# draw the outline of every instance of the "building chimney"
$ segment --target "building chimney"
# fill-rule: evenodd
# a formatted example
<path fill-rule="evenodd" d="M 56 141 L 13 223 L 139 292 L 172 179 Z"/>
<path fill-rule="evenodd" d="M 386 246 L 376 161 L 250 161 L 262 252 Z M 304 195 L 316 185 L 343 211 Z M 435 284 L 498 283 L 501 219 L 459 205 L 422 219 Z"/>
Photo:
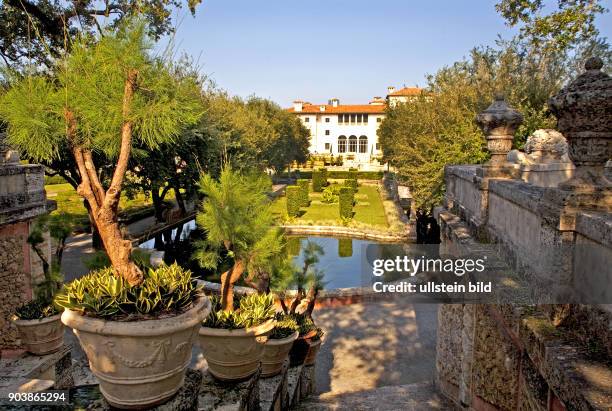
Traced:
<path fill-rule="evenodd" d="M 329 100 L 328 103 L 330 105 L 333 107 L 338 107 L 339 103 L 339 99 L 335 98 L 333 98 Z"/>
<path fill-rule="evenodd" d="M 293 107 L 295 112 L 301 112 L 303 108 L 303 101 L 299 100 L 295 100 L 293 103 Z"/>
<path fill-rule="evenodd" d="M 395 87 L 393 86 L 388 86 L 387 89 L 387 95 L 388 95 L 392 94 L 395 90 Z"/>
<path fill-rule="evenodd" d="M 326 107 L 324 106 L 326 105 L 322 105 L 319 107 L 321 112 L 324 112 Z"/>
<path fill-rule="evenodd" d="M 375 96 L 371 102 L 370 100 L 370 105 L 384 105 L 386 101 L 379 96 Z"/>

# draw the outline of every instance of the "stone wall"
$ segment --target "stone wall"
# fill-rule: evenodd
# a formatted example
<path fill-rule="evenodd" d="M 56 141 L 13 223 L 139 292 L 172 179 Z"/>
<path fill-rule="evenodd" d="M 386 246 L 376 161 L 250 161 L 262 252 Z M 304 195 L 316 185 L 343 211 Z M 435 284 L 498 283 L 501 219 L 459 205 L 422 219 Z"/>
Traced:
<path fill-rule="evenodd" d="M 6 226 L 0 226 L 0 347 L 15 347 L 18 342 L 18 332 L 9 319 L 14 312 L 14 308 L 31 299 L 32 295 L 29 272 L 30 258 L 30 248 L 26 242 L 28 234 L 28 223 L 24 222 Z"/>

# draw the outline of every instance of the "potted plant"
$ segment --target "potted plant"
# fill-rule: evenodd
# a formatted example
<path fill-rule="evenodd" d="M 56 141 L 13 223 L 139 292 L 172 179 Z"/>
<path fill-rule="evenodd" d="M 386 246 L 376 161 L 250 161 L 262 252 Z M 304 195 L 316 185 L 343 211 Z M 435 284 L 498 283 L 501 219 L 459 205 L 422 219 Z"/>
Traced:
<path fill-rule="evenodd" d="M 271 377 L 277 375 L 282 369 L 283 364 L 288 355 L 293 343 L 299 336 L 297 320 L 294 316 L 282 313 L 278 313 L 276 317 L 276 325 L 268 337 L 263 350 L 262 362 L 262 377 Z"/>
<path fill-rule="evenodd" d="M 200 323 L 208 314 L 210 302 L 196 289 L 189 272 L 175 266 L 146 271 L 133 262 L 131 241 L 123 238 L 118 222 L 119 202 L 132 148 L 137 143 L 142 155 L 164 143 L 176 141 L 186 127 L 197 123 L 203 113 L 200 78 L 188 67 L 178 65 L 153 55 L 146 25 L 138 21 L 133 21 L 98 36 L 75 40 L 67 54 L 55 60 L 56 67 L 44 73 L 35 72 L 23 78 L 9 78 L 9 89 L 0 96 L 0 115 L 7 124 L 8 143 L 25 152 L 35 161 L 52 160 L 62 155 L 70 155 L 78 170 L 74 177 L 80 180 L 77 192 L 85 199 L 92 219 L 111 263 L 111 268 L 93 272 L 68 284 L 55 301 L 66 309 L 62 315 L 62 322 L 73 328 L 90 362 L 91 369 L 100 381 L 101 392 L 112 406 L 123 408 L 146 407 L 164 401 L 177 392 L 183 382 L 185 369 L 189 361 L 192 343 Z M 103 164 L 105 174 L 96 165 L 93 152 L 102 153 L 115 164 Z"/>
<path fill-rule="evenodd" d="M 233 311 L 223 311 L 219 298 L 213 298 L 213 309 L 201 327 L 199 333 L 199 341 L 208 364 L 208 370 L 215 378 L 225 381 L 235 381 L 247 378 L 254 374 L 260 366 L 268 333 L 275 327 L 275 306 L 273 294 L 258 294 L 254 293 L 239 298 Z"/>
<path fill-rule="evenodd" d="M 45 215 L 38 218 L 32 228 L 27 241 L 41 261 L 44 276 L 44 280 L 35 289 L 35 298 L 16 309 L 13 321 L 18 330 L 22 344 L 29 353 L 36 355 L 42 355 L 52 353 L 60 349 L 63 345 L 64 327 L 60 320 L 61 312 L 58 307 L 53 304 L 54 295 L 61 286 L 62 278 L 60 271 L 62 255 L 65 241 L 72 229 L 72 223 L 70 218 L 62 214 L 58 214 L 53 216 Z M 45 235 L 47 231 L 57 243 L 55 255 L 51 262 L 40 246 L 45 242 Z"/>
<path fill-rule="evenodd" d="M 321 256 L 324 252 L 321 246 L 312 241 L 307 241 L 303 250 L 303 263 L 301 269 L 291 268 L 291 276 L 285 277 L 285 282 L 276 282 L 277 287 L 281 289 L 292 287 L 297 287 L 295 295 L 288 306 L 285 297 L 286 292 L 279 292 L 280 296 L 279 300 L 285 316 L 289 316 L 295 320 L 297 325 L 298 335 L 289 351 L 290 361 L 292 366 L 303 364 L 308 357 L 309 365 L 314 362 L 322 341 L 323 331 L 315 325 L 312 316 L 316 303 L 317 296 L 324 285 L 323 279 L 324 273 L 316 268 Z"/>
<path fill-rule="evenodd" d="M 282 252 L 283 243 L 280 231 L 275 227 L 267 194 L 270 190 L 270 182 L 266 175 L 244 175 L 233 170 L 229 165 L 224 165 L 218 181 L 207 175 L 203 176 L 200 184 L 201 190 L 206 197 L 196 219 L 197 223 L 206 233 L 206 239 L 200 242 L 195 257 L 204 268 L 220 270 L 221 294 L 210 318 L 204 323 L 199 332 L 203 354 L 209 364 L 209 369 L 213 376 L 223 380 L 233 380 L 246 378 L 256 371 L 262 352 L 253 342 L 266 342 L 264 337 L 274 326 L 273 318 L 261 317 L 261 313 L 266 311 L 266 304 L 246 304 L 249 300 L 242 300 L 238 306 L 234 301 L 234 284 L 240 279 L 263 294 L 269 289 L 270 277 L 270 268 Z M 227 362 L 229 366 L 221 368 L 221 362 Z M 232 314 L 239 307 L 240 314 Z M 255 309 L 261 311 L 257 313 L 250 312 Z M 245 322 L 237 319 L 245 317 Z"/>

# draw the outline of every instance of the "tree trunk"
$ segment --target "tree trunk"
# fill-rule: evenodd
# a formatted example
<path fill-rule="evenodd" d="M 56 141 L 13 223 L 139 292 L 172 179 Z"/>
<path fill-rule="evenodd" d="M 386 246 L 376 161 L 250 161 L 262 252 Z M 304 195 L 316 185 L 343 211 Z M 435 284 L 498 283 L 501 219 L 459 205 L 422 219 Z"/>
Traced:
<path fill-rule="evenodd" d="M 163 220 L 164 203 L 159 194 L 159 192 L 157 188 L 153 188 L 151 191 L 151 196 L 154 208 L 155 214 L 155 218 L 157 222 L 162 222 Z"/>
<path fill-rule="evenodd" d="M 233 303 L 233 288 L 236 281 L 240 278 L 244 271 L 244 264 L 241 260 L 237 260 L 232 267 L 221 275 L 221 298 L 222 310 L 230 312 L 234 310 Z"/>
<path fill-rule="evenodd" d="M 181 211 L 181 215 L 184 216 L 187 214 L 186 207 L 182 194 L 180 193 L 180 189 L 175 186 L 174 185 L 173 189 L 175 193 L 175 197 L 178 205 Z"/>

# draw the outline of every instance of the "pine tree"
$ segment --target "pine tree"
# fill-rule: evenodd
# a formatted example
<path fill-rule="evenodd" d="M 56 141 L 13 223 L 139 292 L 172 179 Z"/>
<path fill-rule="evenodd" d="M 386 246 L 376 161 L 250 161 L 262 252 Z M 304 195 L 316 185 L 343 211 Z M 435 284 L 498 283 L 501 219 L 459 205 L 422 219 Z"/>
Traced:
<path fill-rule="evenodd" d="M 141 283 L 144 275 L 131 259 L 131 241 L 122 238 L 117 219 L 119 201 L 132 147 L 135 143 L 152 149 L 177 137 L 184 127 L 196 123 L 201 115 L 200 87 L 197 80 L 191 76 L 182 76 L 179 69 L 171 62 L 152 56 L 150 42 L 143 22 L 131 22 L 112 32 L 108 32 L 98 38 L 83 38 L 73 46 L 70 53 L 56 62 L 53 75 L 30 75 L 23 78 L 13 78 L 9 89 L 0 98 L 0 116 L 8 125 L 8 143 L 23 151 L 34 160 L 49 160 L 61 154 L 59 148 L 67 144 L 76 162 L 81 181 L 77 191 L 87 202 L 92 211 L 93 219 L 116 274 L 122 276 L 132 285 Z M 102 152 L 116 163 L 108 184 L 103 185 L 93 156 L 94 152 Z"/>

